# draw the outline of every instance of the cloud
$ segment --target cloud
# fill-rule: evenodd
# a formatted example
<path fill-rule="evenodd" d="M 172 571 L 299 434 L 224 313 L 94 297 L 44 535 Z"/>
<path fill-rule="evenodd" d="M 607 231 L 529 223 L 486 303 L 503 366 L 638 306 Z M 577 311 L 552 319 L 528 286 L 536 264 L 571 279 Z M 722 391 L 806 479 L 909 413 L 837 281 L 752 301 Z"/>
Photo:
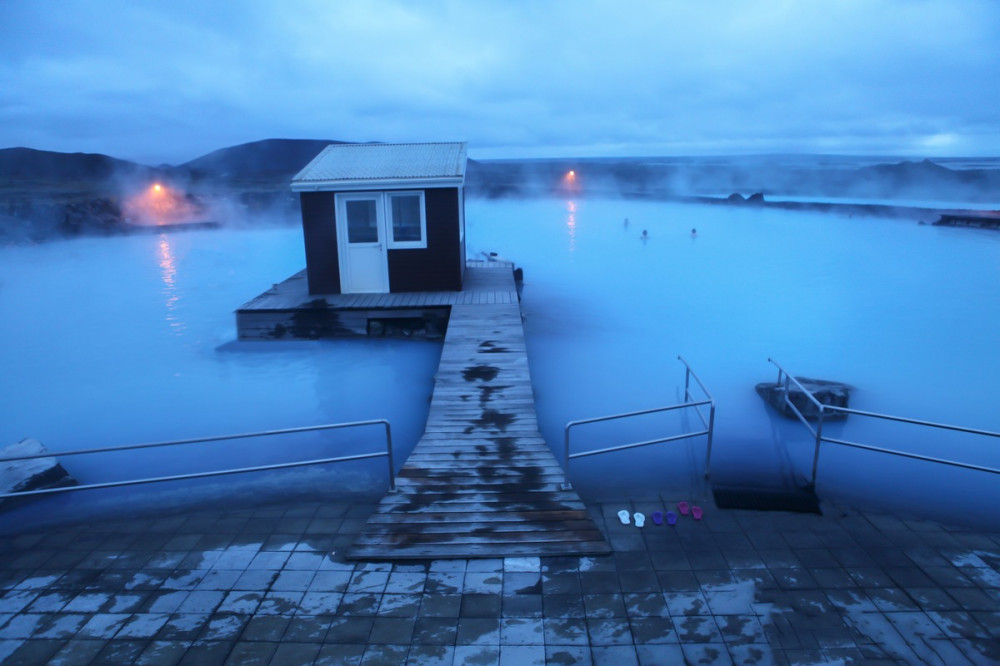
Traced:
<path fill-rule="evenodd" d="M 1000 154 L 1000 83 L 993 72 L 1000 57 L 1000 6 L 986 0 L 847 0 L 835 3 L 718 0 L 711 3 L 578 1 L 489 3 L 372 1 L 366 2 L 229 3 L 168 2 L 120 3 L 110 1 L 35 3 L 15 0 L 0 5 L 0 145 L 103 152 L 154 163 L 184 161 L 221 146 L 268 137 L 337 138 L 347 140 L 470 140 L 473 155 L 801 151 Z"/>

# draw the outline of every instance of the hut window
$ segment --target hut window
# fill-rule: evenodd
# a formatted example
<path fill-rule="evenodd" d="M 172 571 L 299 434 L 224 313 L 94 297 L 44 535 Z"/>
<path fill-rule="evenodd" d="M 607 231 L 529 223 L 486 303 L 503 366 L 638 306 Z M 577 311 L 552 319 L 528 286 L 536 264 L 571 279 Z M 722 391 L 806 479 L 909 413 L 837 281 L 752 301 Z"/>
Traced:
<path fill-rule="evenodd" d="M 375 199 L 361 200 L 346 201 L 348 243 L 374 243 L 379 241 L 378 234 L 378 225 L 377 205 Z"/>
<path fill-rule="evenodd" d="M 390 247 L 398 249 L 417 249 L 426 248 L 426 221 L 424 209 L 424 195 L 423 191 L 411 192 L 387 193 L 389 204 Z"/>

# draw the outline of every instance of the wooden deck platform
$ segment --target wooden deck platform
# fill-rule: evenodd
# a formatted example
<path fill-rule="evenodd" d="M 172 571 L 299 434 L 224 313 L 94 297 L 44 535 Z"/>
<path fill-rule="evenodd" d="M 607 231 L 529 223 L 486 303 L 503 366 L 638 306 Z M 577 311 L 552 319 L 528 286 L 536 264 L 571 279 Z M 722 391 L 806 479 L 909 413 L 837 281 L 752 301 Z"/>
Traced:
<path fill-rule="evenodd" d="M 305 270 L 299 272 L 244 304 L 236 311 L 238 338 L 244 340 L 309 339 L 328 337 L 382 335 L 393 321 L 409 323 L 405 330 L 439 338 L 445 333 L 450 307 L 457 304 L 501 304 L 518 302 L 516 291 L 509 288 L 508 282 L 489 277 L 496 269 L 513 270 L 512 263 L 503 261 L 469 261 L 462 291 L 385 293 L 381 294 L 337 294 L 309 295 Z"/>
<path fill-rule="evenodd" d="M 568 486 L 562 470 L 538 430 L 520 312 L 511 265 L 495 262 L 478 262 L 467 269 L 464 290 L 454 297 L 425 433 L 399 473 L 396 490 L 382 500 L 349 553 L 350 558 L 389 560 L 558 555 L 609 554 L 610 549 L 576 492 Z"/>

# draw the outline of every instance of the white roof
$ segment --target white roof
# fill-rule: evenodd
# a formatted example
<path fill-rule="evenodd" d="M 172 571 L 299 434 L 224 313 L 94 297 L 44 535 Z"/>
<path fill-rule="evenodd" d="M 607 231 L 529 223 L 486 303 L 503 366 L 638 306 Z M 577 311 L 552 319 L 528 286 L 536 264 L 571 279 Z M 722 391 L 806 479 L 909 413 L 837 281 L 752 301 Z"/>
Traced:
<path fill-rule="evenodd" d="M 466 166 L 466 143 L 366 144 L 336 144 L 328 146 L 292 179 L 292 190 L 353 190 L 377 188 L 429 187 L 460 186 L 464 181 Z"/>

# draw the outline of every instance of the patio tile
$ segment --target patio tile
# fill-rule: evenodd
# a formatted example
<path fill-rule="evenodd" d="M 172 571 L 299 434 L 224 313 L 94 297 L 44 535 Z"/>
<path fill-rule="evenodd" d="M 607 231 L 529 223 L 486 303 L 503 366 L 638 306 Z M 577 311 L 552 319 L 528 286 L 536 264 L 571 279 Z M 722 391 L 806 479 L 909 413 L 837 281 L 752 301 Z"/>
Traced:
<path fill-rule="evenodd" d="M 444 645 L 455 646 L 457 639 L 459 618 L 425 618 L 415 620 L 412 640 L 413 644 L 426 645 Z"/>
<path fill-rule="evenodd" d="M 286 630 L 282 638 L 282 642 L 305 643 L 322 643 L 326 637 L 333 620 L 333 616 L 323 615 L 297 615 L 289 620 Z"/>
<path fill-rule="evenodd" d="M 623 646 L 596 646 L 592 648 L 591 653 L 592 663 L 596 666 L 639 666 L 637 650 L 632 646 Z"/>
<path fill-rule="evenodd" d="M 415 618 L 388 618 L 376 617 L 373 623 L 371 633 L 368 638 L 369 644 L 409 645 L 411 643 L 415 624 Z"/>
<path fill-rule="evenodd" d="M 457 618 L 460 614 L 462 596 L 455 594 L 450 595 L 440 594 L 423 594 L 421 598 L 418 616 L 423 617 L 442 617 Z"/>
<path fill-rule="evenodd" d="M 619 618 L 588 618 L 587 623 L 591 646 L 612 645 L 631 645 L 633 641 L 629 622 L 625 617 Z"/>
<path fill-rule="evenodd" d="M 464 577 L 462 592 L 466 594 L 502 594 L 505 584 L 503 573 L 491 572 L 467 572 Z"/>
<path fill-rule="evenodd" d="M 502 618 L 500 624 L 500 645 L 544 645 L 544 628 L 543 621 L 538 618 Z"/>
<path fill-rule="evenodd" d="M 459 619 L 456 640 L 457 645 L 500 645 L 500 618 L 481 618 L 463 617 Z"/>
<path fill-rule="evenodd" d="M 326 637 L 326 642 L 349 644 L 366 644 L 374 622 L 374 617 L 337 617 L 332 619 Z"/>
<path fill-rule="evenodd" d="M 545 647 L 540 645 L 536 646 L 510 645 L 502 645 L 500 648 L 500 658 L 499 662 L 501 666 L 545 666 Z"/>

